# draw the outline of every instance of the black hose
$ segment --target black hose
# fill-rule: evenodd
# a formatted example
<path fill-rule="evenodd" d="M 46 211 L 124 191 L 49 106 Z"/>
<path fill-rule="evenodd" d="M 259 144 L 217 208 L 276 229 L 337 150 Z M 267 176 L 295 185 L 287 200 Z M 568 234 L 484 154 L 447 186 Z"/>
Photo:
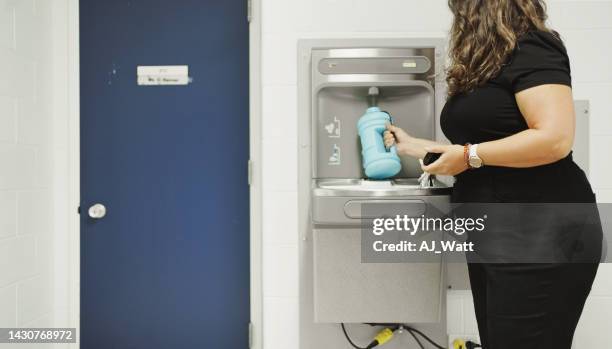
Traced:
<path fill-rule="evenodd" d="M 344 323 L 341 323 L 341 327 L 345 337 L 352 347 L 356 349 L 369 349 L 366 347 L 360 347 L 355 344 L 351 339 L 348 334 L 346 330 L 345 325 Z"/>
<path fill-rule="evenodd" d="M 413 333 L 411 329 L 406 329 L 409 333 L 412 336 L 419 347 L 421 349 L 425 349 L 425 348 L 418 338 L 415 334 L 416 333 Z"/>
<path fill-rule="evenodd" d="M 406 325 L 402 325 L 412 333 L 412 331 L 413 331 L 418 334 L 426 340 L 435 347 L 439 349 L 446 349 L 446 347 L 441 346 L 435 342 L 429 337 L 422 332 L 412 327 Z"/>
<path fill-rule="evenodd" d="M 446 347 L 441 346 L 435 342 L 429 337 L 422 332 L 407 324 L 393 323 L 366 323 L 367 325 L 374 326 L 384 326 L 392 328 L 395 330 L 401 327 L 410 332 L 413 337 L 415 337 L 413 333 L 413 332 L 419 335 L 428 342 L 438 349 L 446 349 Z"/>
<path fill-rule="evenodd" d="M 420 336 L 436 348 L 439 349 L 445 349 L 447 348 L 438 344 L 425 334 L 411 326 L 404 324 L 383 324 L 367 323 L 368 325 L 373 326 L 383 326 L 391 328 L 395 331 L 400 328 L 402 328 L 408 331 L 418 345 L 420 349 L 425 349 L 423 343 L 418 339 L 417 334 Z M 341 327 L 345 337 L 352 347 L 356 349 L 370 349 L 372 348 L 371 344 L 366 347 L 360 347 L 355 344 L 347 333 L 346 328 L 344 323 L 340 323 Z"/>

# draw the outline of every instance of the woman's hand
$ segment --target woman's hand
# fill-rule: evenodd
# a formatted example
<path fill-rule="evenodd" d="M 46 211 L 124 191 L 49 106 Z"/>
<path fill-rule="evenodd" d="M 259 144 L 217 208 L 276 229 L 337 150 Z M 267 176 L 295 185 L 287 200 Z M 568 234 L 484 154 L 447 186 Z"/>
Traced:
<path fill-rule="evenodd" d="M 424 148 L 427 143 L 422 142 L 429 142 L 429 141 L 417 139 L 411 136 L 402 129 L 392 124 L 387 124 L 387 131 L 383 133 L 385 147 L 389 148 L 395 144 L 398 155 L 404 155 L 422 159 L 426 153 Z"/>
<path fill-rule="evenodd" d="M 396 126 L 391 124 L 387 124 L 387 129 L 384 133 L 384 143 L 387 148 L 389 148 L 395 144 L 397 149 L 398 153 L 402 154 L 405 149 L 406 145 L 410 143 L 411 137 L 402 129 Z"/>
<path fill-rule="evenodd" d="M 412 157 L 421 159 L 425 156 L 427 152 L 424 148 L 428 147 L 440 145 L 440 144 L 430 140 L 422 139 L 413 137 L 400 128 L 392 124 L 388 124 L 387 129 L 384 133 L 384 143 L 387 148 L 395 145 L 399 155 Z"/>
<path fill-rule="evenodd" d="M 428 166 L 422 166 L 422 170 L 431 174 L 438 175 L 445 175 L 454 176 L 467 170 L 468 166 L 465 160 L 464 153 L 464 146 L 458 145 L 438 145 L 436 146 L 426 147 L 426 152 L 436 153 L 440 153 L 442 154 L 439 159 Z"/>

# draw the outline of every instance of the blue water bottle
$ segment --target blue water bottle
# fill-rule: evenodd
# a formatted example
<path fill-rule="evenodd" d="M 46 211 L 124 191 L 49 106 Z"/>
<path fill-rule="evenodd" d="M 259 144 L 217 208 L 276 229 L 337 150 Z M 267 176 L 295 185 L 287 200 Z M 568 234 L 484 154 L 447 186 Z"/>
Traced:
<path fill-rule="evenodd" d="M 368 178 L 380 180 L 390 178 L 398 174 L 401 169 L 401 162 L 394 145 L 388 150 L 384 144 L 383 135 L 386 129 L 386 125 L 392 121 L 389 114 L 380 110 L 377 106 L 371 106 L 359 120 L 357 125 L 362 147 L 363 167 Z M 376 87 L 375 90 L 370 89 L 370 97 L 374 92 L 378 95 Z"/>

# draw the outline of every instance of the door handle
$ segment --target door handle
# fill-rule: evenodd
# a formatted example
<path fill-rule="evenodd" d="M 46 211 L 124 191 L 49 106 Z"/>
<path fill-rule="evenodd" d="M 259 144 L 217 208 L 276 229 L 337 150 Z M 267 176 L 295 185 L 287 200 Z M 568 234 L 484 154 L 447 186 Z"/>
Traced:
<path fill-rule="evenodd" d="M 94 219 L 100 219 L 104 218 L 107 212 L 107 211 L 106 207 L 102 204 L 98 203 L 96 203 L 89 208 L 88 211 L 89 216 Z"/>

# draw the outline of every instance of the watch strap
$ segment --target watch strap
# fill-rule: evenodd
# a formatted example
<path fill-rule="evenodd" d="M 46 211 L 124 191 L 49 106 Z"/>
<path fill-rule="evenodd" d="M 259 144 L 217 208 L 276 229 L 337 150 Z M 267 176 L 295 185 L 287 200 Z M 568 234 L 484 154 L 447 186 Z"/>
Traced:
<path fill-rule="evenodd" d="M 469 155 L 470 149 L 470 143 L 466 143 L 464 146 L 464 160 L 468 167 L 469 168 L 471 168 L 471 166 L 469 162 L 469 158 L 470 154 Z"/>
<path fill-rule="evenodd" d="M 479 157 L 477 152 L 478 144 L 474 144 L 469 146 L 469 157 L 472 158 L 479 158 Z"/>

